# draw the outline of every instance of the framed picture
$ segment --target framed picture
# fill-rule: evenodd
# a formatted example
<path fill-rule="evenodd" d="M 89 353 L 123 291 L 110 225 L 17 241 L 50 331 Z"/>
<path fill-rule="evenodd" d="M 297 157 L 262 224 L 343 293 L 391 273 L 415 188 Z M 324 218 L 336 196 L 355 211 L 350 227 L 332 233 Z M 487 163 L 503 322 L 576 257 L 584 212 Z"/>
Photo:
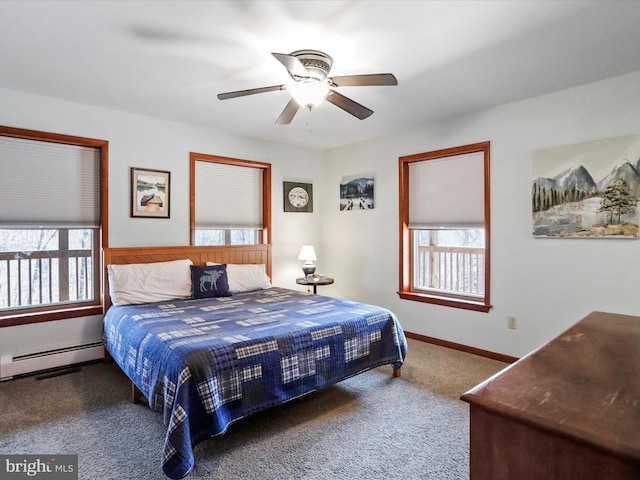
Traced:
<path fill-rule="evenodd" d="M 159 170 L 151 170 L 133 167 L 131 170 L 131 217 L 166 218 L 170 218 L 170 172 Z"/>
<path fill-rule="evenodd" d="M 533 152 L 533 180 L 531 188 L 532 195 L 533 237 L 560 238 L 639 238 L 640 210 L 637 205 L 640 198 L 640 136 L 630 136 L 550 148 Z"/>
<path fill-rule="evenodd" d="M 308 183 L 292 182 L 285 181 L 283 184 L 283 196 L 284 212 L 313 212 L 313 195 L 312 184 Z"/>
<path fill-rule="evenodd" d="M 340 184 L 340 211 L 365 210 L 373 209 L 375 205 L 374 198 L 374 174 L 369 173 L 352 176 L 343 177 Z"/>

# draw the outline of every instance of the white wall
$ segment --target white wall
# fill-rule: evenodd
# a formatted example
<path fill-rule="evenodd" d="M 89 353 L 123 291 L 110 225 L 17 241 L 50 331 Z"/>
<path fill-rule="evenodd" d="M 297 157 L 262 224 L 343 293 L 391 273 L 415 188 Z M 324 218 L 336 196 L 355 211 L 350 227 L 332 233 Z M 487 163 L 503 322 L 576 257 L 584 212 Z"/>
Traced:
<path fill-rule="evenodd" d="M 291 288 L 302 288 L 295 284 L 295 278 L 302 275 L 297 257 L 301 245 L 314 242 L 321 234 L 322 191 L 314 190 L 314 213 L 283 213 L 283 180 L 295 180 L 316 183 L 321 177 L 322 153 L 269 142 L 259 141 L 199 127 L 0 89 L 0 124 L 5 126 L 109 140 L 109 242 L 111 247 L 154 245 L 189 245 L 189 151 L 272 163 L 272 199 L 274 284 Z M 0 328 L 0 355 L 18 355 L 94 342 L 101 340 L 101 316 L 42 323 L 17 327 Z M 169 219 L 130 218 L 130 166 L 167 170 L 171 172 L 171 207 Z"/>
<path fill-rule="evenodd" d="M 394 311 L 406 330 L 507 355 L 521 356 L 552 338 L 593 310 L 639 315 L 636 261 L 640 258 L 640 240 L 586 239 L 533 239 L 531 232 L 531 160 L 533 150 L 640 133 L 640 72 L 492 109 L 407 131 L 401 135 L 337 149 L 327 153 L 323 172 L 326 206 L 323 211 L 324 271 L 336 278 L 336 283 L 323 291 L 329 294 L 384 306 Z M 401 300 L 398 294 L 398 157 L 406 155 L 478 142 L 491 141 L 491 299 L 493 307 L 488 314 Z M 376 171 L 375 210 L 339 212 L 338 187 L 342 176 Z M 517 330 L 506 328 L 509 314 L 517 317 Z"/>
<path fill-rule="evenodd" d="M 109 246 L 148 245 L 187 245 L 189 240 L 189 151 L 268 162 L 273 164 L 273 238 L 274 284 L 296 289 L 295 278 L 301 274 L 297 255 L 301 244 L 310 243 L 316 246 L 318 271 L 336 278 L 336 284 L 320 288 L 320 293 L 382 305 L 394 311 L 407 331 L 518 357 L 545 342 L 593 310 L 640 315 L 634 271 L 640 252 L 639 240 L 614 240 L 534 239 L 531 235 L 530 192 L 532 152 L 537 149 L 640 133 L 640 72 L 418 128 L 394 136 L 323 153 L 240 137 L 213 130 L 0 89 L 0 125 L 109 140 Z M 493 309 L 486 314 L 407 301 L 398 299 L 398 156 L 487 140 L 491 141 L 492 270 L 491 289 Z M 100 316 L 0 329 L 0 355 L 28 353 L 100 340 Z M 171 170 L 171 219 L 134 219 L 129 216 L 129 168 L 133 166 Z M 343 176 L 375 172 L 376 204 L 374 211 L 339 212 L 339 183 Z M 308 181 L 314 185 L 314 213 L 283 213 L 282 180 Z M 518 329 L 507 329 L 507 315 L 517 316 Z"/>

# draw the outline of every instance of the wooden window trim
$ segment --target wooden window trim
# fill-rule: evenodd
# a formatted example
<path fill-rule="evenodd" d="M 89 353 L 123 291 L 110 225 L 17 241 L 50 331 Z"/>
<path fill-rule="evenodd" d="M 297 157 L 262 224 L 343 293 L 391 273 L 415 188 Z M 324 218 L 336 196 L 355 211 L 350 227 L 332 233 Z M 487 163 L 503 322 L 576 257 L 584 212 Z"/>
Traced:
<path fill-rule="evenodd" d="M 399 286 L 398 296 L 402 299 L 488 313 L 492 307 L 490 300 L 490 273 L 491 269 L 490 252 L 490 142 L 486 141 L 468 145 L 405 156 L 399 158 Z M 411 233 L 409 226 L 409 168 L 412 163 L 433 159 L 449 157 L 474 152 L 484 152 L 484 219 L 485 241 L 485 259 L 484 298 L 476 300 L 454 295 L 417 292 L 411 289 L 411 280 L 413 260 Z"/>
<path fill-rule="evenodd" d="M 94 280 L 99 296 L 96 300 L 96 304 L 84 306 L 80 305 L 60 306 L 53 308 L 44 307 L 0 317 L 0 327 L 6 327 L 81 317 L 102 314 L 102 305 L 105 285 L 101 282 L 102 258 L 100 247 L 107 248 L 108 242 L 108 141 L 104 140 L 31 130 L 4 126 L 0 126 L 0 136 L 80 146 L 97 148 L 100 153 L 100 226 L 99 241 L 96 240 L 97 247 L 95 251 L 95 257 Z"/>
<path fill-rule="evenodd" d="M 252 168 L 257 168 L 262 170 L 262 185 L 263 193 L 262 210 L 263 226 L 261 243 L 266 244 L 271 244 L 272 232 L 271 225 L 272 221 L 271 210 L 271 164 L 262 162 L 232 158 L 192 152 L 190 155 L 190 245 L 195 245 L 195 187 L 196 183 L 195 166 L 195 161 L 205 161 Z"/>

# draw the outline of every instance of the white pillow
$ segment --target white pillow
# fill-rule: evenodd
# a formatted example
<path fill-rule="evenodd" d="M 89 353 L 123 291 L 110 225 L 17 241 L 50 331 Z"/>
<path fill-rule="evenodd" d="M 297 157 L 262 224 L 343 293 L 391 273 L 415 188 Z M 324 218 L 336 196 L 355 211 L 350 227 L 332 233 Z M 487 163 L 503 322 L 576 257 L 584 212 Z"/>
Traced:
<path fill-rule="evenodd" d="M 110 294 L 113 305 L 117 306 L 131 304 L 136 304 L 163 301 L 179 298 L 187 298 L 191 296 L 191 278 L 190 267 L 193 261 L 186 259 L 173 261 L 137 264 L 116 265 L 112 264 L 108 265 L 108 273 Z"/>
<path fill-rule="evenodd" d="M 270 280 L 266 273 L 266 268 L 265 264 L 227 264 L 227 274 L 229 289 L 232 294 L 237 293 L 270 288 L 271 284 Z M 209 262 L 205 264 L 209 266 L 217 265 L 217 263 Z"/>

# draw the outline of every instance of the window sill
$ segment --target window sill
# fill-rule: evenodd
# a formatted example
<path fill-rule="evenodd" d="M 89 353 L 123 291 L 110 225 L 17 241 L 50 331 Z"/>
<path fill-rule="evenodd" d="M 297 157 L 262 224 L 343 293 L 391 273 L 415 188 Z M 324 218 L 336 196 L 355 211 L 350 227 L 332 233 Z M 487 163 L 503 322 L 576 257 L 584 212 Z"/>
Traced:
<path fill-rule="evenodd" d="M 103 307 L 100 305 L 88 305 L 90 306 L 74 307 L 64 309 L 24 313 L 20 313 L 4 316 L 0 316 L 0 327 L 7 327 L 31 324 L 36 323 L 74 318 L 103 314 Z"/>
<path fill-rule="evenodd" d="M 444 306 L 469 310 L 487 313 L 492 307 L 492 306 L 480 301 L 476 301 L 457 297 L 453 297 L 439 296 L 428 294 L 412 292 L 401 292 L 403 291 L 397 293 L 401 299 L 433 304 Z"/>

